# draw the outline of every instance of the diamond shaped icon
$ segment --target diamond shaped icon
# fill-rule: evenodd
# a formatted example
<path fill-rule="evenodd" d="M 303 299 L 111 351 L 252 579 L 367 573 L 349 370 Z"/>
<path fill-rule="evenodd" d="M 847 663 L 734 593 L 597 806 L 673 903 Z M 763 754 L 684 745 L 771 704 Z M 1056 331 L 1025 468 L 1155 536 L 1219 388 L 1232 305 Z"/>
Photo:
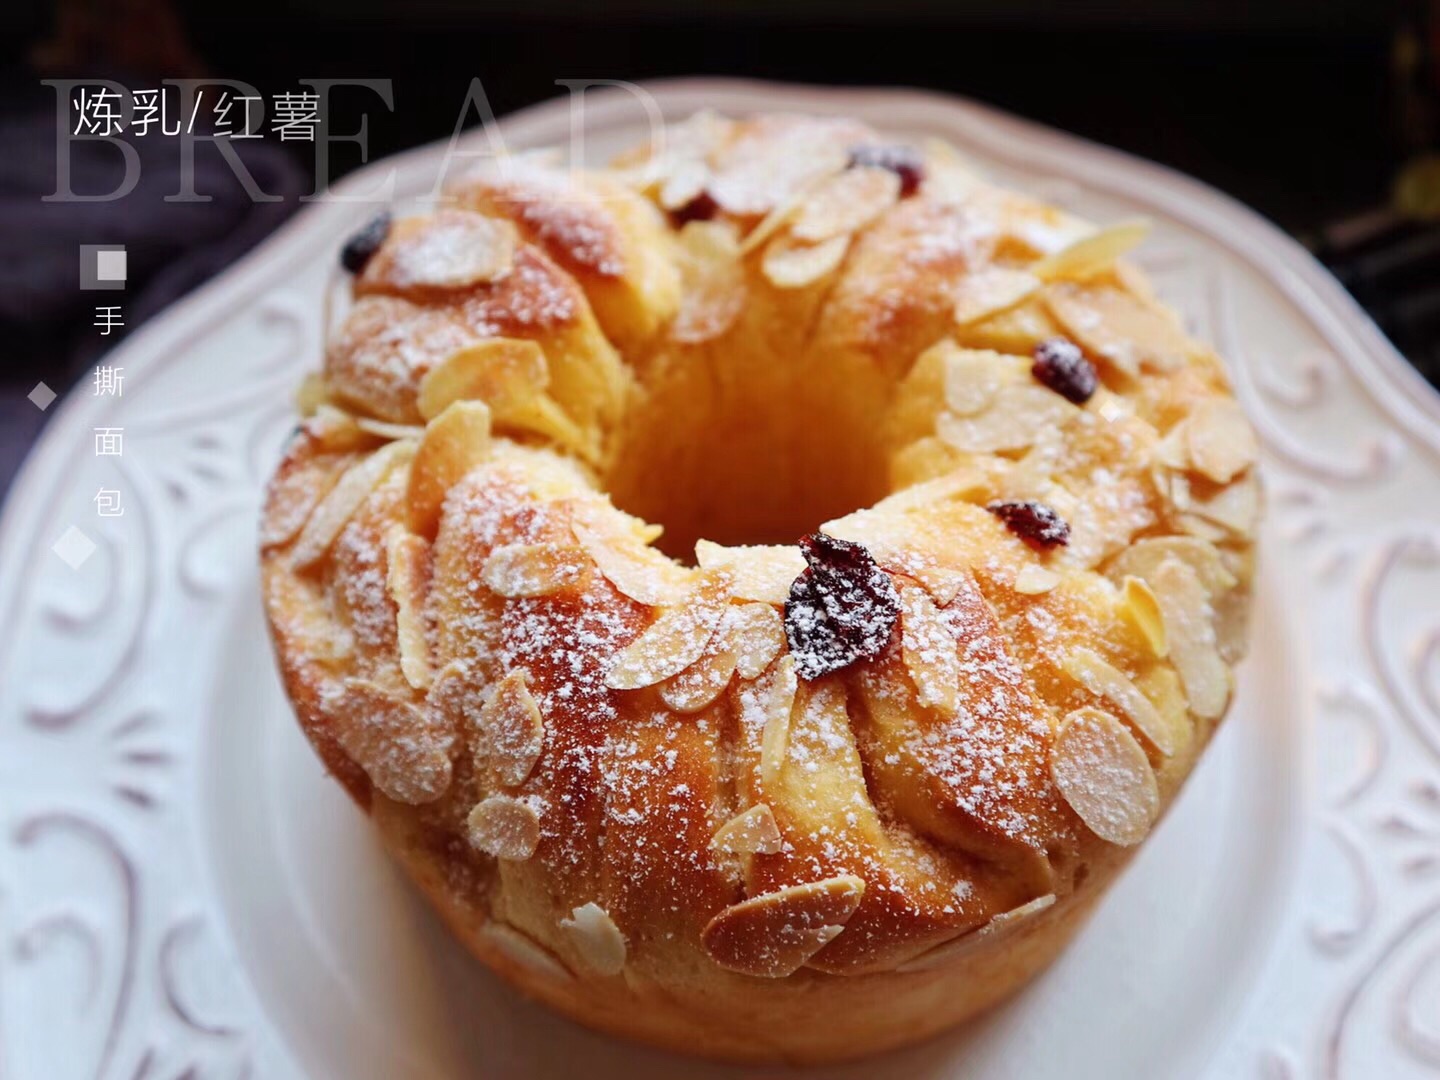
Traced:
<path fill-rule="evenodd" d="M 96 544 L 82 531 L 72 524 L 52 547 L 52 551 L 73 570 L 77 570 L 95 552 Z"/>
<path fill-rule="evenodd" d="M 41 380 L 27 396 L 32 403 L 43 412 L 55 401 L 58 396 L 47 384 Z"/>

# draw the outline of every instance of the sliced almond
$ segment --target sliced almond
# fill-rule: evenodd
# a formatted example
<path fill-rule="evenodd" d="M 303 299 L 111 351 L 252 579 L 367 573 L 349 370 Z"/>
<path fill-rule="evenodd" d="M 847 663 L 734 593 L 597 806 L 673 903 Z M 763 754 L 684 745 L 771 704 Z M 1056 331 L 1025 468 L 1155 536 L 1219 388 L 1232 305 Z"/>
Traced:
<path fill-rule="evenodd" d="M 782 849 L 783 839 L 772 810 L 767 804 L 759 803 L 732 818 L 715 833 L 711 841 L 711 849 L 731 855 L 776 854 Z"/>
<path fill-rule="evenodd" d="M 1153 284 L 1145 273 L 1132 261 L 1123 258 L 1116 261 L 1114 268 L 1115 278 L 1124 289 L 1142 301 L 1153 303 L 1158 301 Z"/>
<path fill-rule="evenodd" d="M 435 801 L 449 788 L 452 776 L 448 734 L 433 723 L 423 711 L 410 702 L 391 695 L 381 687 L 365 680 L 347 679 L 336 696 L 325 703 L 331 730 L 347 755 L 363 769 L 372 782 L 388 798 L 414 806 Z"/>
<path fill-rule="evenodd" d="M 947 567 L 928 565 L 917 560 L 899 568 L 904 573 L 918 580 L 938 606 L 944 607 L 951 603 L 955 598 L 974 578 L 967 570 L 957 570 Z"/>
<path fill-rule="evenodd" d="M 1152 583 L 1159 566 L 1168 558 L 1175 558 L 1190 566 L 1213 599 L 1235 587 L 1237 580 L 1226 567 L 1218 549 L 1210 542 L 1190 537 L 1159 537 L 1142 539 L 1121 552 L 1109 565 L 1108 572 L 1112 580 L 1122 583 L 1126 576 L 1134 575 Z"/>
<path fill-rule="evenodd" d="M 841 875 L 824 880 L 781 888 L 730 906 L 718 913 L 702 931 L 702 942 L 710 957 L 725 969 L 753 976 L 779 978 L 793 974 L 842 931 L 844 926 L 858 906 L 865 890 L 865 880 L 851 875 Z"/>
<path fill-rule="evenodd" d="M 264 550 L 286 544 L 298 536 L 322 499 L 327 495 L 339 477 L 340 471 L 322 460 L 311 460 L 283 470 L 273 476 L 265 493 L 264 512 L 260 527 L 259 545 Z"/>
<path fill-rule="evenodd" d="M 588 554 L 581 546 L 552 543 L 504 545 L 495 549 L 482 567 L 481 578 L 485 585 L 498 595 L 510 599 L 550 595 L 577 585 L 592 565 Z"/>
<path fill-rule="evenodd" d="M 535 973 L 552 979 L 566 981 L 572 980 L 573 976 L 555 956 L 532 938 L 511 926 L 493 920 L 485 923 L 480 929 L 478 936 L 506 958 Z"/>
<path fill-rule="evenodd" d="M 902 513 L 931 507 L 938 503 L 952 501 L 968 501 L 966 497 L 987 488 L 990 480 L 980 468 L 961 466 L 933 478 L 912 484 L 884 498 L 871 509 L 880 512 L 895 512 Z"/>
<path fill-rule="evenodd" d="M 427 689 L 433 677 L 424 606 L 429 570 L 429 543 L 397 524 L 388 531 L 386 539 L 387 589 L 397 611 L 397 639 L 402 673 L 409 684 L 419 690 Z"/>
<path fill-rule="evenodd" d="M 1001 388 L 983 411 L 973 416 L 959 416 L 946 412 L 937 417 L 936 432 L 944 442 L 958 450 L 975 453 L 988 453 L 1026 449 L 1074 415 L 1076 408 L 1059 395 L 1041 386 L 1029 384 L 1009 384 Z"/>
<path fill-rule="evenodd" d="M 466 662 L 456 659 L 449 662 L 435 674 L 426 695 L 424 708 L 432 726 L 445 732 L 469 731 L 483 704 L 482 696 Z"/>
<path fill-rule="evenodd" d="M 725 643 L 723 647 L 716 649 L 716 642 L 723 634 L 723 621 L 722 629 L 717 631 L 705 652 L 697 661 L 661 684 L 660 697 L 675 712 L 686 714 L 697 712 L 707 707 L 725 691 L 736 670 L 737 660 L 734 650 Z"/>
<path fill-rule="evenodd" d="M 745 255 L 757 250 L 798 215 L 806 201 L 817 187 L 825 182 L 830 173 L 813 178 L 810 182 L 803 184 L 791 194 L 773 206 L 757 224 L 745 236 L 739 246 L 740 254 Z"/>
<path fill-rule="evenodd" d="M 475 749 L 477 765 L 492 772 L 501 784 L 514 787 L 524 783 L 536 765 L 543 751 L 545 728 L 542 714 L 529 689 L 527 673 L 522 669 L 509 671 L 495 687 L 475 718 Z"/>
<path fill-rule="evenodd" d="M 1141 243 L 1149 233 L 1149 221 L 1135 220 L 1116 224 L 1077 240 L 1061 250 L 1045 257 L 1029 268 L 1036 277 L 1047 280 L 1064 279 L 1077 280 L 1087 278 L 1114 265 L 1117 259 Z"/>
<path fill-rule="evenodd" d="M 1154 573 L 1153 584 L 1166 635 L 1170 643 L 1170 656 L 1184 688 L 1192 712 L 1200 718 L 1213 719 L 1223 714 L 1231 692 L 1230 671 L 1219 652 L 1209 597 L 1197 574 L 1189 566 L 1172 557 L 1162 562 Z"/>
<path fill-rule="evenodd" d="M 605 909 L 591 902 L 573 909 L 571 918 L 561 921 L 560 925 L 586 966 L 597 974 L 604 976 L 618 975 L 624 968 L 627 957 L 627 945 L 623 935 Z"/>
<path fill-rule="evenodd" d="M 736 322 L 746 302 L 746 278 L 734 229 L 728 223 L 713 221 L 692 221 L 684 226 L 678 235 L 683 304 L 671 324 L 670 336 L 681 344 L 697 344 L 720 337 Z"/>
<path fill-rule="evenodd" d="M 829 177 L 817 186 L 802 203 L 791 224 L 790 231 L 797 238 L 814 244 L 853 233 L 869 224 L 898 202 L 900 195 L 900 177 L 891 170 L 867 165 L 848 169 Z"/>
<path fill-rule="evenodd" d="M 1207 498 L 1202 499 L 1191 496 L 1186 502 L 1191 517 L 1198 517 L 1216 528 L 1211 530 L 1186 529 L 1198 535 L 1205 535 L 1218 542 L 1231 536 L 1248 537 L 1253 535 L 1258 520 L 1260 507 L 1260 487 L 1255 475 L 1251 473 L 1241 477 Z"/>
<path fill-rule="evenodd" d="M 850 243 L 850 236 L 847 234 L 833 237 L 815 244 L 808 244 L 783 236 L 775 238 L 766 247 L 761 264 L 762 273 L 771 284 L 780 289 L 794 289 L 811 285 L 823 279 L 835 271 L 843 261 Z"/>
<path fill-rule="evenodd" d="M 735 598 L 778 605 L 786 602 L 793 580 L 807 567 L 798 547 L 791 545 L 766 545 L 727 547 L 701 539 L 696 545 L 697 564 L 704 570 L 723 569 L 732 576 Z"/>
<path fill-rule="evenodd" d="M 994 941 L 996 937 L 1024 924 L 1052 906 L 1058 898 L 1053 894 L 1045 894 L 1018 907 L 998 914 L 984 924 L 899 965 L 895 970 L 901 974 L 933 970 L 950 965 L 985 943 Z"/>
<path fill-rule="evenodd" d="M 1017 907 L 996 915 L 990 920 L 985 929 L 992 933 L 1000 931 L 1026 921 L 1053 906 L 1058 898 L 1053 894 L 1045 894 Z"/>
<path fill-rule="evenodd" d="M 291 555 L 291 566 L 297 570 L 306 569 L 324 557 L 337 536 L 375 489 L 379 487 L 391 470 L 407 461 L 415 453 L 415 444 L 409 441 L 390 443 L 348 469 L 315 508 L 302 530 Z"/>
<path fill-rule="evenodd" d="M 1091 831 L 1105 841 L 1122 846 L 1133 846 L 1144 839 L 1158 815 L 1160 800 L 1156 778 L 1144 750 L 1122 722 L 1104 710 L 1085 708 L 1069 713 L 1059 728 L 1050 756 L 1050 773 L 1061 795 Z"/>
<path fill-rule="evenodd" d="M 598 528 L 579 519 L 572 523 L 572 531 L 605 578 L 621 593 L 633 600 L 652 606 L 675 605 L 684 595 L 689 575 L 663 554 L 641 543 L 637 537 L 621 535 L 617 532 L 603 532 Z"/>
<path fill-rule="evenodd" d="M 1172 370 L 1186 363 L 1193 347 L 1175 317 L 1160 305 L 1148 303 L 1119 288 L 1103 284 L 1085 285 L 1068 282 L 1049 285 L 1043 293 L 1047 308 L 1069 336 L 1091 354 L 1102 358 L 1118 371 L 1133 378 L 1143 369 L 1165 371 Z"/>
<path fill-rule="evenodd" d="M 1195 469 L 1216 483 L 1226 483 L 1254 463 L 1259 450 L 1254 433 L 1237 402 L 1215 398 L 1199 405 L 1183 425 L 1186 432 L 1190 459 Z"/>
<path fill-rule="evenodd" d="M 673 211 L 681 209 L 703 193 L 710 179 L 710 170 L 702 158 L 685 158 L 672 161 L 665 170 L 665 176 L 657 195 L 657 201 L 664 210 Z"/>
<path fill-rule="evenodd" d="M 434 536 L 445 498 L 453 487 L 488 456 L 490 448 L 490 411 L 484 403 L 476 401 L 457 401 L 448 406 L 443 413 L 430 422 L 415 454 L 411 467 L 406 497 L 408 522 L 412 531 L 425 536 Z"/>
<path fill-rule="evenodd" d="M 957 642 L 939 610 L 925 590 L 902 579 L 898 582 L 901 605 L 902 647 L 905 664 L 916 687 L 919 701 L 924 707 L 937 709 L 948 716 L 957 714 L 960 702 L 960 668 Z"/>
<path fill-rule="evenodd" d="M 339 452 L 359 450 L 371 444 L 371 438 L 359 428 L 356 418 L 351 414 L 326 402 L 316 406 L 314 414 L 302 426 L 307 436 L 315 442 L 319 448 L 329 451 Z"/>
<path fill-rule="evenodd" d="M 424 426 L 385 422 L 366 417 L 357 417 L 355 421 L 356 427 L 361 431 L 387 440 L 418 439 L 424 435 Z"/>
<path fill-rule="evenodd" d="M 1039 595 L 1050 591 L 1062 581 L 1060 575 L 1036 563 L 1027 563 L 1016 575 L 1013 586 L 1016 592 L 1026 595 Z"/>
<path fill-rule="evenodd" d="M 724 614 L 731 590 L 731 579 L 722 571 L 707 571 L 698 574 L 696 587 L 679 605 L 665 611 L 649 628 L 618 654 L 606 677 L 606 685 L 612 689 L 631 690 L 652 685 L 679 673 L 699 659 Z"/>
<path fill-rule="evenodd" d="M 427 420 L 434 419 L 455 401 L 480 400 L 487 404 L 498 420 L 533 401 L 549 384 L 549 370 L 544 351 L 537 342 L 525 339 L 493 338 L 459 350 L 428 372 L 420 381 L 417 404 L 420 415 Z"/>
<path fill-rule="evenodd" d="M 776 788 L 788 751 L 791 720 L 798 688 L 798 680 L 793 657 L 787 653 L 771 666 L 768 683 L 762 689 L 763 728 L 761 733 L 760 778 L 764 790 L 771 791 Z"/>
<path fill-rule="evenodd" d="M 1158 750 L 1166 756 L 1171 756 L 1181 748 L 1189 737 L 1188 727 L 1176 723 L 1160 712 L 1131 679 L 1090 649 L 1081 647 L 1068 652 L 1063 663 L 1064 670 L 1087 690 L 1115 705 L 1126 719 Z"/>
<path fill-rule="evenodd" d="M 474 806 L 467 819 L 468 839 L 476 849 L 501 859 L 521 861 L 533 856 L 540 838 L 540 817 L 530 802 L 505 795 L 493 795 Z"/>
<path fill-rule="evenodd" d="M 1133 576 L 1128 576 L 1123 579 L 1121 613 L 1141 634 L 1155 657 L 1162 658 L 1167 655 L 1168 646 L 1164 623 L 1158 602 L 1153 591 L 1143 579 Z"/>
<path fill-rule="evenodd" d="M 1035 293 L 1041 285 L 1040 279 L 1030 272 L 1002 267 L 990 266 L 963 276 L 955 283 L 953 316 L 956 326 L 965 326 L 1014 307 Z"/>
<path fill-rule="evenodd" d="M 517 244 L 517 232 L 510 222 L 468 211 L 443 210 L 385 245 L 383 252 L 384 262 L 377 260 L 378 268 L 388 282 L 400 289 L 418 286 L 451 289 L 496 281 L 510 272 Z"/>
<path fill-rule="evenodd" d="M 330 391 L 322 372 L 309 372 L 303 377 L 295 395 L 295 402 L 297 410 L 302 416 L 307 418 L 315 414 L 318 409 L 329 402 Z"/>
<path fill-rule="evenodd" d="M 742 679 L 752 680 L 758 677 L 787 646 L 787 641 L 782 616 L 774 607 L 767 603 L 748 603 L 731 608 L 726 617 L 731 623 L 731 645 L 736 657 L 736 670 Z"/>
<path fill-rule="evenodd" d="M 944 355 L 944 396 L 946 408 L 959 417 L 968 417 L 982 412 L 991 404 L 1002 385 L 1002 377 L 1008 360 L 999 354 L 985 350 L 958 349 L 946 343 Z"/>

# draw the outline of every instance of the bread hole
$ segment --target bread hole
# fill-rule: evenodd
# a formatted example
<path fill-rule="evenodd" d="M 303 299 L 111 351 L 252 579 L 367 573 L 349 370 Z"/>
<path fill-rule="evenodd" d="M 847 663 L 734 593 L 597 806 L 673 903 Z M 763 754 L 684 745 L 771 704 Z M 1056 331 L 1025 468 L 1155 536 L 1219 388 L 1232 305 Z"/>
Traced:
<path fill-rule="evenodd" d="M 602 481 L 617 506 L 665 528 L 656 546 L 677 559 L 693 565 L 695 541 L 703 538 L 725 545 L 792 543 L 826 521 L 873 504 L 888 493 L 880 424 L 893 382 L 859 357 L 811 357 L 783 328 L 767 330 L 782 342 L 763 341 L 755 327 L 741 327 L 739 332 L 677 357 L 661 357 L 646 371 L 616 438 L 614 455 Z M 742 333 L 758 340 L 751 346 L 735 344 Z"/>

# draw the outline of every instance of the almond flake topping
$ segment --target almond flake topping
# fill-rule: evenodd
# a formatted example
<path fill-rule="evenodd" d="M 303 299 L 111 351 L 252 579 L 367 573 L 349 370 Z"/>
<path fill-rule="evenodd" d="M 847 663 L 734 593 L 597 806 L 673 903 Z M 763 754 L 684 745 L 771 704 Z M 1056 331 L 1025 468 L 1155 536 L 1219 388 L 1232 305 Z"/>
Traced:
<path fill-rule="evenodd" d="M 1147 303 L 1120 289 L 1108 285 L 1061 282 L 1048 286 L 1043 295 L 1048 309 L 1070 337 L 1090 354 L 1106 360 L 1116 370 L 1133 378 L 1143 369 L 1168 371 L 1185 364 L 1193 347 L 1173 314 L 1157 305 Z"/>
<path fill-rule="evenodd" d="M 357 417 L 354 422 L 358 430 L 387 440 L 418 439 L 424 435 L 424 426 L 379 421 L 368 417 Z"/>
<path fill-rule="evenodd" d="M 787 654 L 774 663 L 761 690 L 761 700 L 764 719 L 761 737 L 761 753 L 759 766 L 761 785 L 767 791 L 772 791 L 776 787 L 788 752 L 789 734 L 798 687 L 798 681 L 793 657 Z"/>
<path fill-rule="evenodd" d="M 778 978 L 793 974 L 840 933 L 859 904 L 866 887 L 863 879 L 850 875 L 841 875 L 824 880 L 781 888 L 727 907 L 715 916 L 702 932 L 702 942 L 709 955 L 723 968 L 752 976 Z"/>
<path fill-rule="evenodd" d="M 1210 603 L 1204 587 L 1193 568 L 1171 557 L 1161 563 L 1153 577 L 1154 594 L 1170 646 L 1170 655 L 1184 687 L 1191 711 L 1200 718 L 1215 719 L 1223 713 L 1230 696 L 1230 672 L 1219 652 Z"/>
<path fill-rule="evenodd" d="M 697 564 L 703 569 L 724 569 L 733 577 L 735 598 L 780 605 L 786 601 L 792 582 L 807 566 L 798 546 L 788 545 L 727 547 L 702 539 L 696 545 Z"/>
<path fill-rule="evenodd" d="M 627 956 L 627 947 L 625 938 L 605 909 L 591 902 L 573 909 L 571 918 L 561 921 L 560 925 L 586 965 L 597 974 L 604 976 L 618 975 L 624 968 Z"/>
<path fill-rule="evenodd" d="M 502 545 L 493 551 L 481 569 L 481 578 L 485 585 L 498 595 L 509 599 L 545 596 L 576 586 L 592 565 L 587 552 L 577 545 L 543 543 Z"/>
<path fill-rule="evenodd" d="M 746 279 L 735 231 L 728 223 L 716 221 L 691 221 L 678 234 L 679 262 L 682 284 L 682 305 L 671 326 L 670 335 L 675 341 L 684 344 L 697 344 L 720 337 L 736 322 L 746 302 Z"/>
<path fill-rule="evenodd" d="M 925 707 L 938 709 L 948 716 L 958 712 L 960 704 L 960 666 L 957 643 L 942 614 L 925 590 L 902 579 L 899 584 L 901 606 L 902 648 L 906 666 L 916 686 L 920 703 Z"/>
<path fill-rule="evenodd" d="M 1237 581 L 1225 566 L 1218 549 L 1207 541 L 1190 537 L 1159 537 L 1142 539 L 1116 556 L 1108 571 L 1113 581 L 1123 582 L 1124 577 L 1132 575 L 1153 583 L 1158 567 L 1168 558 L 1174 558 L 1191 567 L 1212 599 L 1235 587 Z"/>
<path fill-rule="evenodd" d="M 482 401 L 456 401 L 429 424 L 412 461 L 406 497 L 408 519 L 411 530 L 422 535 L 433 535 L 437 527 L 444 501 L 450 490 L 472 470 L 487 458 L 490 448 L 490 411 Z"/>
<path fill-rule="evenodd" d="M 823 279 L 838 269 L 846 254 L 850 243 L 850 235 L 844 234 L 813 244 L 797 241 L 785 236 L 777 237 L 768 244 L 762 258 L 761 269 L 767 280 L 778 289 L 791 289 L 805 287 Z"/>
<path fill-rule="evenodd" d="M 407 441 L 388 444 L 349 468 L 315 508 L 300 534 L 291 556 L 291 567 L 302 571 L 323 558 L 338 535 L 375 489 L 379 487 L 391 470 L 409 460 L 415 451 L 415 444 Z"/>
<path fill-rule="evenodd" d="M 385 797 L 414 806 L 435 801 L 448 789 L 452 776 L 448 733 L 432 723 L 423 711 L 410 702 L 395 697 L 379 686 L 366 680 L 348 679 L 338 691 L 325 699 L 325 709 L 333 733 L 348 756 L 362 768 Z"/>
<path fill-rule="evenodd" d="M 1213 399 L 1200 404 L 1184 423 L 1190 460 L 1196 470 L 1217 483 L 1227 483 L 1244 470 L 1254 464 L 1258 451 L 1255 435 L 1238 404 L 1229 400 Z"/>
<path fill-rule="evenodd" d="M 783 840 L 773 813 L 768 804 L 759 803 L 738 814 L 723 825 L 713 836 L 710 845 L 714 850 L 732 855 L 765 854 L 775 854 L 782 850 Z"/>
<path fill-rule="evenodd" d="M 1000 388 L 1007 360 L 998 354 L 983 350 L 960 350 L 946 343 L 944 347 L 944 398 L 947 409 L 958 417 L 972 416 L 983 411 L 992 402 Z"/>
<path fill-rule="evenodd" d="M 958 960 L 976 948 L 1010 929 L 1024 924 L 1052 906 L 1058 898 L 1053 894 L 1045 894 L 1018 907 L 996 915 L 983 925 L 941 944 L 898 966 L 895 971 L 902 973 L 926 971 L 946 966 Z"/>
<path fill-rule="evenodd" d="M 406 531 L 403 526 L 396 524 L 386 534 L 387 589 L 397 611 L 397 639 L 402 673 L 409 684 L 417 690 L 427 689 L 433 678 L 424 608 L 429 566 L 429 545 L 424 539 Z"/>
<path fill-rule="evenodd" d="M 834 175 L 823 181 L 801 206 L 791 226 L 791 233 L 800 240 L 817 243 L 853 233 L 869 224 L 900 200 L 900 177 L 888 169 L 858 165 Z"/>
<path fill-rule="evenodd" d="M 1014 583 L 1015 591 L 1024 595 L 1036 595 L 1043 594 L 1053 589 L 1061 580 L 1060 575 L 1036 563 L 1028 563 L 1016 575 Z"/>
<path fill-rule="evenodd" d="M 513 787 L 524 783 L 542 755 L 545 730 L 542 714 L 528 687 L 528 675 L 522 668 L 510 672 L 496 685 L 475 719 L 475 752 L 478 767 L 488 768 L 502 784 Z"/>
<path fill-rule="evenodd" d="M 730 621 L 731 645 L 736 657 L 736 670 L 742 679 L 752 680 L 757 678 L 787 646 L 782 617 L 776 609 L 767 603 L 746 603 L 730 609 L 725 617 Z"/>
<path fill-rule="evenodd" d="M 606 677 L 606 685 L 612 689 L 631 690 L 652 685 L 679 673 L 699 659 L 724 614 L 732 587 L 729 576 L 721 571 L 702 571 L 692 592 L 677 607 L 667 610 L 647 629 L 617 656 Z"/>
<path fill-rule="evenodd" d="M 1149 222 L 1142 220 L 1134 220 L 1113 225 L 1077 240 L 1063 249 L 1042 259 L 1030 268 L 1035 276 L 1047 280 L 1064 278 L 1083 279 L 1108 268 L 1121 256 L 1141 243 L 1150 231 Z"/>
<path fill-rule="evenodd" d="M 515 256 L 517 233 L 512 223 L 468 211 L 442 210 L 427 220 L 420 228 L 392 239 L 383 250 L 384 266 L 383 277 L 399 289 L 420 286 L 440 288 L 461 288 L 476 284 L 494 282 L 509 273 Z"/>
<path fill-rule="evenodd" d="M 540 818 L 530 801 L 513 798 L 505 795 L 493 795 L 474 806 L 467 819 L 468 834 L 471 844 L 479 850 L 502 859 L 517 861 L 528 859 L 534 854 L 540 838 Z"/>
<path fill-rule="evenodd" d="M 491 945 L 508 959 L 533 972 L 556 980 L 569 981 L 574 977 L 555 956 L 529 936 L 506 924 L 491 920 L 479 929 L 479 937 Z"/>
<path fill-rule="evenodd" d="M 1044 434 L 1060 426 L 1076 413 L 1076 407 L 1055 393 L 1035 384 L 1009 384 L 997 391 L 993 400 L 977 415 L 959 416 L 947 411 L 936 418 L 936 433 L 944 442 L 958 450 L 981 453 L 1026 449 L 1037 442 Z"/>
<path fill-rule="evenodd" d="M 661 684 L 660 694 L 663 701 L 674 711 L 685 714 L 697 712 L 707 707 L 726 690 L 736 670 L 737 658 L 729 639 L 726 625 L 727 611 L 705 651 L 697 661 Z"/>
<path fill-rule="evenodd" d="M 605 577 L 620 593 L 638 602 L 653 606 L 670 606 L 679 602 L 684 595 L 688 575 L 670 559 L 639 541 L 638 537 L 627 536 L 617 530 L 607 531 L 581 520 L 576 520 L 571 523 L 574 535 Z"/>
<path fill-rule="evenodd" d="M 1183 746 L 1190 735 L 1187 724 L 1174 722 L 1161 713 L 1132 680 L 1093 651 L 1083 647 L 1071 651 L 1064 659 L 1063 669 L 1090 692 L 1113 703 L 1141 734 L 1165 756 L 1171 756 Z"/>
<path fill-rule="evenodd" d="M 957 326 L 965 326 L 1018 305 L 1038 290 L 1041 284 L 1040 279 L 1030 272 L 1001 267 L 988 267 L 960 277 L 955 286 L 954 295 L 953 319 Z"/>
<path fill-rule="evenodd" d="M 1123 580 L 1121 613 L 1144 637 L 1153 655 L 1158 658 L 1166 657 L 1168 650 L 1167 637 L 1159 605 L 1155 595 L 1143 579 L 1128 575 Z"/>
<path fill-rule="evenodd" d="M 439 415 L 454 401 L 479 399 L 487 404 L 498 419 L 504 419 L 532 402 L 549 384 L 548 363 L 539 343 L 525 339 L 494 338 L 459 349 L 424 375 L 419 385 L 417 408 L 423 418 L 429 420 Z"/>
<path fill-rule="evenodd" d="M 1145 752 L 1125 725 L 1103 709 L 1083 708 L 1070 713 L 1061 724 L 1051 751 L 1050 769 L 1058 791 L 1090 830 L 1105 841 L 1123 846 L 1133 846 L 1144 839 L 1160 810 L 1158 784 Z"/>

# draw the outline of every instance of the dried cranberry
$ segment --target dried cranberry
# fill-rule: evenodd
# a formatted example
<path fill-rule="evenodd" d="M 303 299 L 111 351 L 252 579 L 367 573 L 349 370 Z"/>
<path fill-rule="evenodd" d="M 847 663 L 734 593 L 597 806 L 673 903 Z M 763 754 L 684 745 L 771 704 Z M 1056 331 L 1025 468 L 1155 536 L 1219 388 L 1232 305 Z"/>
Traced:
<path fill-rule="evenodd" d="M 345 270 L 352 274 L 360 274 L 388 236 L 391 224 L 391 215 L 387 212 L 381 212 L 347 240 L 340 253 L 340 263 Z"/>
<path fill-rule="evenodd" d="M 1039 382 L 1077 405 L 1082 405 L 1095 393 L 1098 383 L 1096 370 L 1077 345 L 1062 336 L 1041 341 L 1035 348 L 1032 373 Z"/>
<path fill-rule="evenodd" d="M 793 581 L 785 607 L 786 632 L 799 677 L 810 680 L 844 668 L 860 660 L 876 658 L 888 645 L 900 611 L 900 600 L 892 582 L 863 545 L 816 532 L 798 541 L 808 567 Z"/>
<path fill-rule="evenodd" d="M 924 160 L 921 154 L 911 146 L 899 145 L 861 144 L 850 149 L 848 163 L 849 167 L 864 166 L 878 167 L 892 171 L 901 179 L 900 193 L 902 198 L 915 194 L 925 176 Z"/>
<path fill-rule="evenodd" d="M 707 191 L 702 191 L 686 203 L 670 213 L 671 220 L 677 229 L 692 221 L 708 221 L 715 217 L 721 207 Z"/>
<path fill-rule="evenodd" d="M 1001 519 L 1010 531 L 1034 547 L 1048 549 L 1068 543 L 1070 527 L 1048 504 L 1032 501 L 992 502 L 986 509 Z"/>

